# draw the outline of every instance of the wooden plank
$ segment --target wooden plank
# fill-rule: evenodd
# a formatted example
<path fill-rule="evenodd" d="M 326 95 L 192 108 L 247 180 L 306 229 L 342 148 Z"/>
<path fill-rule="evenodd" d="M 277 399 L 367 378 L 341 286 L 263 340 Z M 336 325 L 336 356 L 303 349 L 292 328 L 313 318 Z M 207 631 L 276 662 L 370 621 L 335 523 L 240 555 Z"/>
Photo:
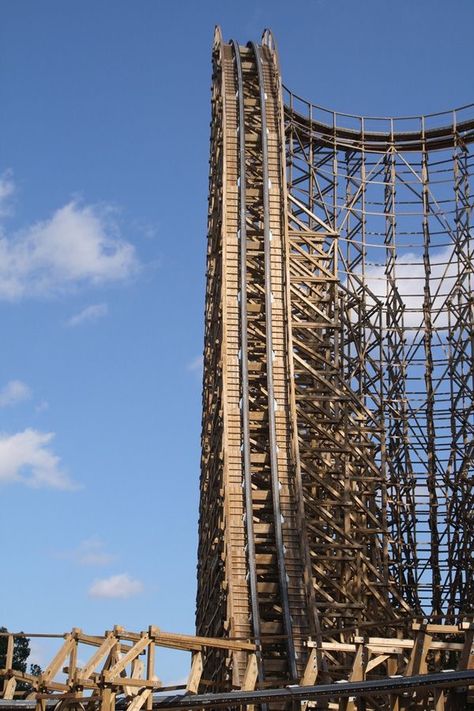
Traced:
<path fill-rule="evenodd" d="M 196 694 L 198 693 L 200 681 L 202 676 L 203 668 L 203 659 L 201 651 L 193 653 L 193 656 L 191 669 L 186 686 L 186 692 L 192 694 Z"/>

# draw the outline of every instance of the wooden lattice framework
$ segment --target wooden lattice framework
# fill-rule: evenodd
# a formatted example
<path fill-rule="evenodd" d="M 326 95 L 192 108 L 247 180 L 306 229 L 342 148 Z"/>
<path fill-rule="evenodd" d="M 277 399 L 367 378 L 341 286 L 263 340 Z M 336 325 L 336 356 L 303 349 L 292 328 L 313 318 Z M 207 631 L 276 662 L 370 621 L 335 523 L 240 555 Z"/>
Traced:
<path fill-rule="evenodd" d="M 259 688 L 299 682 L 304 675 L 312 639 L 324 675 L 346 678 L 351 666 L 343 654 L 321 655 L 325 644 L 349 644 L 364 635 L 415 640 L 413 621 L 454 625 L 473 612 L 473 518 L 474 374 L 473 237 L 470 229 L 472 156 L 469 149 L 474 137 L 473 105 L 446 114 L 400 119 L 365 118 L 327 111 L 283 89 L 273 36 L 266 30 L 261 45 L 226 43 L 217 29 L 214 44 L 207 285 L 205 331 L 201 495 L 198 571 L 197 627 L 199 634 L 251 639 L 256 643 Z M 239 684 L 245 671 L 245 654 L 217 652 L 208 656 L 204 675 L 217 684 Z"/>
<path fill-rule="evenodd" d="M 297 701 L 305 709 L 309 706 L 340 711 L 423 709 L 462 711 L 474 700 L 468 684 L 474 684 L 474 625 L 467 623 L 457 625 L 414 624 L 411 638 L 392 638 L 353 636 L 351 642 L 306 642 L 307 660 L 300 684 L 288 687 L 281 685 L 266 691 L 257 688 L 258 668 L 255 644 L 249 641 L 207 638 L 165 632 L 153 626 L 137 634 L 118 626 L 102 635 L 89 635 L 77 627 L 62 635 L 0 633 L 7 640 L 5 657 L 0 668 L 0 707 L 5 711 L 125 711 L 156 710 L 161 709 L 242 708 L 270 702 L 272 708 L 292 707 Z M 246 668 L 240 687 L 206 693 L 216 682 L 204 678 L 206 662 L 218 648 L 228 655 L 235 653 L 247 656 Z M 57 652 L 38 676 L 15 669 L 14 646 L 17 637 L 51 638 L 58 643 Z M 164 686 L 157 675 L 155 653 L 158 646 L 191 653 L 191 665 L 186 685 Z M 346 685 L 328 682 L 327 668 L 336 666 L 342 658 L 347 668 Z M 453 669 L 441 675 L 436 673 L 441 663 Z"/>

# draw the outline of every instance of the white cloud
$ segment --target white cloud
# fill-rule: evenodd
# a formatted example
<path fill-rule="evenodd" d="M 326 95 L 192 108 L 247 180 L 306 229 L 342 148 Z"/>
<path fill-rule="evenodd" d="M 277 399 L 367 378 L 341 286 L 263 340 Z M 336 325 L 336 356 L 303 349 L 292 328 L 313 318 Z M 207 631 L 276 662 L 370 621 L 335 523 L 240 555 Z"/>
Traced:
<path fill-rule="evenodd" d="M 85 205 L 72 201 L 56 211 L 49 219 L 33 224 L 22 230 L 8 235 L 4 229 L 0 229 L 0 299 L 17 300 L 26 297 L 62 293 L 77 286 L 99 285 L 128 278 L 138 269 L 138 262 L 133 245 L 121 238 L 111 218 L 112 209 Z M 6 213 L 3 207 L 14 188 L 11 178 L 4 176 L 0 181 L 0 217 Z"/>
<path fill-rule="evenodd" d="M 4 217 L 9 214 L 10 210 L 8 204 L 10 198 L 14 192 L 14 184 L 12 179 L 10 173 L 7 172 L 0 176 L 0 217 Z"/>
<path fill-rule="evenodd" d="M 76 552 L 77 561 L 83 565 L 106 565 L 114 560 L 117 557 L 105 551 L 105 545 L 103 541 L 96 537 L 92 537 L 83 541 L 80 543 Z"/>
<path fill-rule="evenodd" d="M 422 254 L 410 253 L 399 254 L 396 264 L 396 284 L 400 299 L 405 308 L 404 319 L 405 328 L 410 329 L 406 336 L 408 340 L 415 338 L 418 330 L 423 326 L 423 310 L 425 279 L 425 268 Z M 431 258 L 430 291 L 431 295 L 431 315 L 435 326 L 439 328 L 446 328 L 448 324 L 448 314 L 445 302 L 447 294 L 454 288 L 458 271 L 458 260 L 452 246 L 432 251 Z M 387 276 L 385 272 L 385 266 L 369 266 L 365 272 L 365 283 L 373 296 L 367 298 L 367 304 L 372 305 L 379 304 L 383 314 L 387 314 Z M 346 281 L 345 286 L 350 285 L 350 281 Z M 355 311 L 353 317 L 357 318 Z"/>
<path fill-rule="evenodd" d="M 48 410 L 49 408 L 49 402 L 45 400 L 41 400 L 35 407 L 35 411 L 38 415 L 39 414 Z"/>
<path fill-rule="evenodd" d="M 202 371 L 203 367 L 203 355 L 200 355 L 192 360 L 186 365 L 186 369 L 191 372 L 195 372 L 199 373 Z"/>
<path fill-rule="evenodd" d="M 108 307 L 106 303 L 101 303 L 88 306 L 73 316 L 67 321 L 67 325 L 73 327 L 77 326 L 86 322 L 93 322 L 108 315 Z"/>
<path fill-rule="evenodd" d="M 36 664 L 44 668 L 50 660 L 50 655 L 47 654 L 44 645 L 41 641 L 36 638 L 30 638 L 29 642 L 30 652 L 28 659 L 28 669 L 30 664 Z"/>
<path fill-rule="evenodd" d="M 10 406 L 29 399 L 32 395 L 31 390 L 27 384 L 19 380 L 12 380 L 7 383 L 0 392 L 0 408 Z"/>
<path fill-rule="evenodd" d="M 0 433 L 0 483 L 22 483 L 35 488 L 46 487 L 68 490 L 72 490 L 78 488 L 61 468 L 59 457 L 47 447 L 54 437 L 54 433 L 43 433 L 33 429 L 27 429 L 22 432 L 11 435 Z"/>
<path fill-rule="evenodd" d="M 81 541 L 77 547 L 71 551 L 60 552 L 56 555 L 60 558 L 72 560 L 74 562 L 86 566 L 103 566 L 108 564 L 115 560 L 116 556 L 111 554 L 106 551 L 104 542 L 99 538 L 95 536 Z"/>
<path fill-rule="evenodd" d="M 137 595 L 143 591 L 143 583 L 136 579 L 131 578 L 127 573 L 122 573 L 106 578 L 95 580 L 89 590 L 89 596 L 99 598 L 120 598 L 125 599 Z"/>

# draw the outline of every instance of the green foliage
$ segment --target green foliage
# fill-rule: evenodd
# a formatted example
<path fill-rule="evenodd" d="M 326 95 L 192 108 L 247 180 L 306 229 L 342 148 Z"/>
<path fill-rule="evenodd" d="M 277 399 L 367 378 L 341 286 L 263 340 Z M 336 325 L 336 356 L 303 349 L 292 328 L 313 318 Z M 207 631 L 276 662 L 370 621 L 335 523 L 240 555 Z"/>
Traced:
<path fill-rule="evenodd" d="M 25 637 L 17 637 L 14 642 L 13 665 L 13 669 L 14 669 L 24 672 L 27 670 L 27 662 L 30 652 L 29 639 Z M 6 664 L 7 642 L 8 638 L 5 636 L 0 636 L 0 668 L 5 668 Z M 8 632 L 7 628 L 3 627 L 0 627 L 0 632 Z"/>
<path fill-rule="evenodd" d="M 34 676 L 39 676 L 42 672 L 42 671 L 41 667 L 37 664 L 31 664 L 30 667 L 30 674 Z"/>
<path fill-rule="evenodd" d="M 26 672 L 27 668 L 27 662 L 31 651 L 28 637 L 16 637 L 14 641 L 13 661 L 12 668 L 19 671 Z M 0 636 L 0 668 L 6 668 L 6 660 L 8 636 Z M 30 669 L 29 673 L 35 676 L 39 676 L 42 672 L 41 667 L 37 664 L 30 664 Z M 17 691 L 28 691 L 32 688 L 27 682 L 19 682 L 17 685 Z M 8 632 L 7 628 L 0 626 L 0 632 Z"/>

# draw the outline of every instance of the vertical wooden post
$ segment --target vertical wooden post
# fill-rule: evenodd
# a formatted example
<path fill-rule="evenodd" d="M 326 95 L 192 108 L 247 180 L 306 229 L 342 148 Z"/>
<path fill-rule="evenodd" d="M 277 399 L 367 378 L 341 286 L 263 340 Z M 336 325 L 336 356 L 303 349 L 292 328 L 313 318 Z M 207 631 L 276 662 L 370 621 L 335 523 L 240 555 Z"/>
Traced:
<path fill-rule="evenodd" d="M 115 701 L 116 693 L 111 690 L 113 689 L 106 687 L 102 690 L 100 711 L 114 711 L 115 707 Z"/>
<path fill-rule="evenodd" d="M 446 699 L 444 690 L 440 689 L 434 689 L 434 711 L 445 711 L 445 701 Z"/>
<path fill-rule="evenodd" d="M 414 645 L 405 673 L 406 676 L 409 676 L 426 673 L 427 669 L 427 662 L 426 658 L 432 640 L 432 636 L 426 633 L 423 626 L 417 633 Z"/>
<path fill-rule="evenodd" d="M 70 651 L 68 671 L 68 684 L 73 685 L 76 674 L 77 660 L 78 637 L 77 636 L 82 631 L 78 628 L 73 628 L 72 632 L 74 641 L 74 644 Z"/>
<path fill-rule="evenodd" d="M 358 642 L 356 645 L 356 651 L 350 676 L 348 681 L 362 681 L 365 677 L 365 654 L 366 650 L 363 642 Z M 356 711 L 356 706 L 352 698 L 341 699 L 339 706 L 340 711 Z"/>
<path fill-rule="evenodd" d="M 147 664 L 146 677 L 150 680 L 155 678 L 155 643 L 153 640 L 152 635 L 153 631 L 151 626 L 149 632 L 150 641 L 148 647 L 147 660 Z M 146 711 L 152 711 L 153 697 L 153 690 L 152 690 L 146 701 Z"/>
<path fill-rule="evenodd" d="M 474 624 L 469 627 L 465 632 L 465 638 L 463 647 L 458 664 L 458 670 L 465 670 L 474 668 Z"/>
<path fill-rule="evenodd" d="M 5 666 L 7 670 L 12 669 L 13 662 L 14 646 L 14 635 L 10 634 L 7 639 L 7 643 L 6 662 Z"/>
<path fill-rule="evenodd" d="M 2 699 L 13 699 L 17 683 L 15 678 L 12 678 L 3 680 Z M 14 639 L 13 635 L 8 635 L 7 641 L 7 645 L 5 666 L 6 670 L 11 670 L 13 665 L 14 643 Z"/>
<path fill-rule="evenodd" d="M 390 657 L 387 661 L 387 675 L 390 676 L 397 674 L 398 670 L 398 659 L 394 657 Z M 399 697 L 398 694 L 389 694 L 389 705 L 390 711 L 400 711 Z"/>
<path fill-rule="evenodd" d="M 305 686 L 310 685 L 314 685 L 317 679 L 319 670 L 318 667 L 317 649 L 313 647 L 309 655 L 305 668 L 303 676 L 300 682 L 300 685 Z"/>

